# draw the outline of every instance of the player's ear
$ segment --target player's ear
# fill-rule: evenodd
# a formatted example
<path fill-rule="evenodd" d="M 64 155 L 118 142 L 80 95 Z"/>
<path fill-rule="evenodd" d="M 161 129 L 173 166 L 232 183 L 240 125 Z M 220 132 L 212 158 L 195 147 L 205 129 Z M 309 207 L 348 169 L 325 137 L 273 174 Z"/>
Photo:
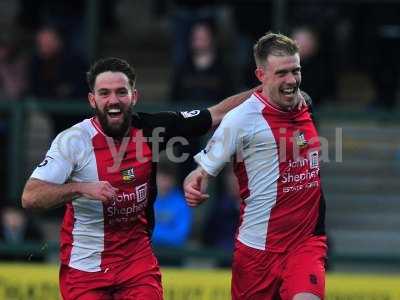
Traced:
<path fill-rule="evenodd" d="M 265 76 L 265 71 L 264 67 L 261 66 L 257 66 L 256 70 L 255 71 L 255 75 L 260 82 L 264 82 Z"/>
<path fill-rule="evenodd" d="M 91 92 L 89 92 L 88 95 L 88 100 L 90 105 L 94 110 L 96 106 L 95 103 L 95 97 L 93 93 Z"/>
<path fill-rule="evenodd" d="M 136 105 L 138 98 L 139 94 L 138 96 L 138 92 L 137 89 L 133 89 L 132 92 L 132 106 Z"/>

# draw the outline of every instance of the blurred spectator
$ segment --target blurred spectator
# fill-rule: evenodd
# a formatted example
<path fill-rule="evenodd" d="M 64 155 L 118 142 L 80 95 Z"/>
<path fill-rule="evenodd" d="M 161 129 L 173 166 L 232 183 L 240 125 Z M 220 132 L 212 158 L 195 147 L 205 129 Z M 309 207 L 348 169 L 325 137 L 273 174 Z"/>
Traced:
<path fill-rule="evenodd" d="M 6 197 L 7 189 L 7 171 L 9 162 L 8 161 L 8 131 L 7 127 L 8 123 L 5 118 L 0 112 L 0 157 L 1 157 L 5 158 L 1 164 L 0 165 L 0 178 L 2 178 L 2 180 L 0 180 L 0 199 L 2 199 Z"/>
<path fill-rule="evenodd" d="M 267 32 L 272 29 L 273 11 L 272 1 L 246 0 L 248 1 L 233 1 L 232 5 L 233 15 L 233 19 L 237 35 L 236 39 L 237 57 L 235 60 L 239 75 L 238 81 L 241 88 L 250 88 L 259 84 L 259 82 L 254 75 L 254 71 L 256 68 L 253 57 L 253 45 L 256 40 Z"/>
<path fill-rule="evenodd" d="M 221 56 L 216 42 L 216 29 L 211 23 L 196 23 L 192 29 L 190 37 L 190 52 L 183 63 L 178 68 L 174 76 L 171 94 L 171 100 L 177 102 L 185 102 L 189 101 L 205 107 L 225 97 L 231 93 L 233 89 L 233 84 L 230 78 L 230 73 Z"/>
<path fill-rule="evenodd" d="M 26 242 L 36 242 L 40 243 L 43 239 L 43 235 L 33 222 L 27 216 L 24 211 L 20 209 L 13 206 L 5 206 L 1 211 L 0 236 L 0 242 L 11 245 L 22 244 Z M 29 257 L 29 254 L 21 253 L 16 253 L 0 254 L 0 258 L 6 260 L 28 259 L 29 258 L 37 259 L 41 260 L 44 257 Z"/>
<path fill-rule="evenodd" d="M 396 2 L 390 3 L 367 3 L 363 4 L 362 16 L 366 19 L 362 27 L 360 23 L 359 29 L 363 31 L 363 35 L 365 38 L 361 52 L 366 49 L 372 53 L 368 60 L 370 67 L 370 76 L 374 82 L 376 90 L 376 99 L 374 104 L 389 111 L 395 107 L 396 103 L 400 76 L 398 56 L 400 49 L 400 25 L 399 21 L 400 9 L 400 3 Z"/>
<path fill-rule="evenodd" d="M 23 54 L 21 48 L 15 38 L 1 36 L 0 39 L 0 100 L 14 100 L 21 99 L 26 91 L 27 85 L 26 75 L 27 63 L 27 58 L 24 52 Z"/>
<path fill-rule="evenodd" d="M 12 31 L 6 31 L 1 33 L 0 40 L 0 101 L 12 101 L 21 99 L 25 94 L 27 86 L 26 75 L 27 59 L 21 49 L 15 36 L 12 36 Z M 0 153 L 1 157 L 9 157 L 7 152 L 8 148 L 9 132 L 7 114 L 0 113 Z M 8 159 L 5 159 L 3 163 L 0 164 L 0 178 L 7 178 Z M 0 199 L 5 197 L 6 189 L 6 180 L 2 180 L 0 183 Z"/>
<path fill-rule="evenodd" d="M 56 1 L 48 0 L 38 0 L 34 1 L 26 0 L 20 0 L 20 10 L 18 18 L 18 23 L 26 30 L 35 32 L 45 26 L 57 27 L 64 34 L 66 42 L 72 50 L 83 55 L 86 54 L 84 40 L 85 42 L 84 18 L 86 1 L 76 0 L 60 0 Z"/>
<path fill-rule="evenodd" d="M 18 17 L 18 22 L 26 31 L 36 31 L 42 27 L 47 26 L 57 27 L 63 35 L 66 43 L 71 50 L 87 59 L 87 32 L 86 28 L 88 17 L 86 14 L 89 1 L 75 0 L 37 0 L 33 1 L 29 0 L 20 0 L 20 9 Z M 98 11 L 99 30 L 101 31 L 105 29 L 109 31 L 114 29 L 117 24 L 115 14 L 115 8 L 120 0 L 96 0 L 94 6 Z"/>
<path fill-rule="evenodd" d="M 189 237 L 192 221 L 192 213 L 185 201 L 183 193 L 176 184 L 175 173 L 172 167 L 164 163 L 160 163 L 158 167 L 157 181 L 158 193 L 154 207 L 155 211 L 155 227 L 153 235 L 153 242 L 155 245 L 170 246 L 183 246 Z"/>
<path fill-rule="evenodd" d="M 87 64 L 81 57 L 66 49 L 61 36 L 55 28 L 45 27 L 36 32 L 36 50 L 32 58 L 30 68 L 30 85 L 29 94 L 39 100 L 49 100 L 53 101 L 62 100 L 78 100 L 86 97 L 87 93 L 85 74 L 87 68 Z M 50 113 L 54 127 L 54 132 L 58 133 L 76 123 L 82 120 L 82 116 L 66 116 L 61 113 Z"/>
<path fill-rule="evenodd" d="M 173 34 L 172 43 L 172 59 L 174 67 L 181 65 L 188 56 L 190 51 L 188 47 L 192 28 L 193 28 L 194 24 L 201 22 L 215 22 L 218 14 L 218 10 L 215 4 L 216 0 L 189 0 L 191 1 L 183 0 L 153 0 L 153 11 L 157 16 L 157 18 L 166 13 L 170 13 L 171 25 Z"/>
<path fill-rule="evenodd" d="M 223 180 L 223 190 L 220 197 L 214 200 L 210 206 L 210 211 L 207 218 L 204 229 L 203 240 L 206 245 L 228 251 L 232 251 L 234 246 L 234 242 L 239 219 L 239 210 L 240 200 L 238 183 L 231 166 L 224 171 Z"/>
<path fill-rule="evenodd" d="M 301 60 L 302 70 L 302 82 L 301 84 L 302 90 L 307 91 L 313 100 L 313 103 L 317 105 L 326 99 L 335 95 L 336 87 L 334 73 L 327 63 L 324 62 L 324 58 L 321 56 L 319 38 L 317 33 L 309 27 L 298 27 L 293 30 L 292 37 L 297 43 L 299 46 L 299 52 Z"/>
<path fill-rule="evenodd" d="M 232 93 L 233 85 L 228 68 L 223 61 L 216 43 L 216 36 L 215 27 L 209 23 L 196 23 L 192 29 L 190 40 L 190 52 L 184 63 L 177 69 L 174 75 L 171 93 L 171 100 L 178 104 L 178 110 L 188 106 L 187 102 L 195 103 L 197 106 L 206 107 L 211 105 L 220 99 L 224 98 Z M 194 165 L 192 157 L 199 150 L 199 144 L 195 141 L 191 141 L 189 145 L 185 146 L 177 147 L 177 157 L 185 153 L 189 153 L 190 157 L 187 161 L 180 165 L 179 177 L 182 182 L 188 172 L 193 169 Z"/>

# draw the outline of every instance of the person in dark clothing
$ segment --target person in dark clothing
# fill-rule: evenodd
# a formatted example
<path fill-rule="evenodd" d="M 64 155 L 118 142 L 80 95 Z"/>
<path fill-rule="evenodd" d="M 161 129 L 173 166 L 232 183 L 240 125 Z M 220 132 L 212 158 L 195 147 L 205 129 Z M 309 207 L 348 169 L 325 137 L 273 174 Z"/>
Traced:
<path fill-rule="evenodd" d="M 239 220 L 239 211 L 240 199 L 238 183 L 233 172 L 232 166 L 230 166 L 223 174 L 222 190 L 218 199 L 212 202 L 210 211 L 204 227 L 203 236 L 203 240 L 206 245 L 223 250 L 228 252 L 232 252 L 234 247 L 234 239 Z"/>
<path fill-rule="evenodd" d="M 400 26 L 398 17 L 400 13 L 400 4 L 396 2 L 383 4 L 379 3 L 365 3 L 362 11 L 365 13 L 366 26 L 360 28 L 363 32 L 365 38 L 364 43 L 365 47 L 361 48 L 361 53 L 366 48 L 370 50 L 370 61 L 369 72 L 370 76 L 373 81 L 376 92 L 375 106 L 379 107 L 390 112 L 396 105 L 399 79 L 400 75 L 398 59 L 397 54 L 400 50 Z"/>
<path fill-rule="evenodd" d="M 228 68 L 219 54 L 216 42 L 216 36 L 215 29 L 211 23 L 197 23 L 192 29 L 190 43 L 190 54 L 182 65 L 180 65 L 174 77 L 170 99 L 174 102 L 182 103 L 190 101 L 199 105 L 207 106 L 215 99 L 223 98 L 231 93 L 233 88 Z"/>
<path fill-rule="evenodd" d="M 196 23 L 192 29 L 190 41 L 190 56 L 186 58 L 185 62 L 179 66 L 173 79 L 171 94 L 170 98 L 172 102 L 176 103 L 179 109 L 183 106 L 187 106 L 188 102 L 201 107 L 206 107 L 212 104 L 215 99 L 220 99 L 225 97 L 231 93 L 233 89 L 233 84 L 230 78 L 230 72 L 219 54 L 216 39 L 216 34 L 215 29 L 211 23 Z M 198 151 L 199 147 L 198 141 L 191 141 L 190 145 L 177 147 L 177 154 L 188 153 L 192 155 Z M 194 167 L 193 159 L 191 158 L 182 164 L 178 174 L 182 182 L 187 173 Z"/>
<path fill-rule="evenodd" d="M 85 97 L 88 88 L 84 85 L 85 79 L 85 72 L 87 65 L 84 59 L 70 51 L 64 46 L 62 38 L 55 28 L 45 27 L 38 31 L 36 37 L 36 50 L 32 57 L 30 65 L 30 86 L 28 94 L 38 100 L 50 100 L 52 101 L 81 99 Z M 82 116 L 66 116 L 61 113 L 51 113 L 50 116 L 53 122 L 54 128 L 54 132 L 59 132 L 75 124 L 77 119 L 82 119 Z"/>
<path fill-rule="evenodd" d="M 334 73 L 330 65 L 325 60 L 321 54 L 319 38 L 317 32 L 311 28 L 307 27 L 298 27 L 293 30 L 292 37 L 297 43 L 299 47 L 299 52 L 302 64 L 302 86 L 304 90 L 310 91 L 310 95 L 313 100 L 313 104 L 318 107 L 320 103 L 329 98 L 334 97 L 336 89 L 335 78 Z"/>
<path fill-rule="evenodd" d="M 28 217 L 23 210 L 10 205 L 2 207 L 1 211 L 0 228 L 0 243 L 7 245 L 22 245 L 27 242 L 35 242 L 40 243 L 43 239 L 43 234 L 33 221 L 33 220 Z M 28 253 L 21 252 L 15 253 L 8 252 L 8 253 L 0 253 L 0 259 L 9 261 L 12 260 L 42 260 L 44 259 L 43 255 L 39 256 Z"/>

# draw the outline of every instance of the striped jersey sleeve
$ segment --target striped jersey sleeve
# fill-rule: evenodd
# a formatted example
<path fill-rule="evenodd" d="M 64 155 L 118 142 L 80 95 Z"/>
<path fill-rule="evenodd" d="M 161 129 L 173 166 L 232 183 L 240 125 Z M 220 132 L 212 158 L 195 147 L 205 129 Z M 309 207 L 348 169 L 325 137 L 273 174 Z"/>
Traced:
<path fill-rule="evenodd" d="M 253 123 L 246 112 L 247 104 L 243 103 L 243 104 L 232 110 L 224 117 L 221 123 L 204 149 L 197 154 L 194 158 L 197 163 L 209 174 L 213 176 L 217 176 L 224 166 L 236 156 L 236 159 L 241 159 L 242 151 L 243 147 L 248 143 L 252 131 Z"/>
<path fill-rule="evenodd" d="M 73 172 L 81 167 L 84 160 L 88 153 L 92 149 L 88 149 L 87 145 L 90 138 L 86 132 L 79 127 L 74 126 L 58 134 L 52 143 L 49 150 L 48 150 L 44 159 L 36 168 L 30 177 L 57 184 L 63 184 L 69 180 Z"/>

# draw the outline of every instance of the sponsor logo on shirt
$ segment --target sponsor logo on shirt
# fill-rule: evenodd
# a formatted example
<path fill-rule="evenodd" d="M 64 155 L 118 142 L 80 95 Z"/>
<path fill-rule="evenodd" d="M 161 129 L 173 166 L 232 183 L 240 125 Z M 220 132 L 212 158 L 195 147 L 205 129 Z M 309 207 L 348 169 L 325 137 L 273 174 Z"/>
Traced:
<path fill-rule="evenodd" d="M 303 132 L 300 132 L 295 136 L 296 144 L 298 147 L 305 147 L 308 143 L 308 142 L 305 138 L 305 136 Z"/>
<path fill-rule="evenodd" d="M 136 187 L 136 192 L 137 202 L 139 203 L 147 199 L 147 183 L 140 185 Z"/>
<path fill-rule="evenodd" d="M 293 160 L 288 161 L 288 167 L 286 171 L 282 175 L 281 182 L 286 185 L 282 188 L 284 193 L 291 192 L 296 192 L 302 190 L 319 187 L 319 151 L 312 151 L 308 154 L 308 158 L 303 158 L 298 160 L 292 161 Z"/>
<path fill-rule="evenodd" d="M 46 166 L 51 158 L 52 160 L 53 158 L 49 156 L 46 156 L 44 160 L 38 165 L 39 168 L 42 167 Z"/>
<path fill-rule="evenodd" d="M 123 181 L 127 183 L 128 182 L 130 182 L 136 179 L 136 177 L 134 173 L 134 169 L 133 168 L 129 168 L 120 171 Z"/>
<path fill-rule="evenodd" d="M 125 193 L 125 192 L 118 194 L 114 200 L 107 208 L 107 217 L 109 218 L 108 222 L 109 224 L 120 223 L 134 222 L 137 218 L 140 213 L 147 207 L 147 201 L 148 187 L 147 183 L 145 183 L 136 187 L 134 192 L 130 193 Z"/>
<path fill-rule="evenodd" d="M 309 161 L 310 169 L 314 169 L 319 168 L 319 155 L 318 151 L 313 151 L 309 153 Z"/>
<path fill-rule="evenodd" d="M 206 154 L 210 151 L 212 147 L 215 143 L 215 140 L 210 140 L 206 146 L 204 150 L 203 148 L 203 153 Z"/>
<path fill-rule="evenodd" d="M 195 110 L 191 111 L 184 111 L 180 112 L 182 116 L 186 119 L 186 118 L 190 118 L 196 116 L 200 114 L 200 110 Z"/>

